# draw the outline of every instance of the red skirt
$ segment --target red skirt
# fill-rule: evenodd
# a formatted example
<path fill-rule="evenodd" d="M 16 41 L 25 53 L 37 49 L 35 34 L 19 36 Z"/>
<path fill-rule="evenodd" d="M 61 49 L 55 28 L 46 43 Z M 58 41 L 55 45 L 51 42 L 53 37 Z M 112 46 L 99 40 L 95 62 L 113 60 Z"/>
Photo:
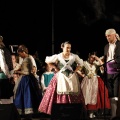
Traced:
<path fill-rule="evenodd" d="M 86 105 L 87 110 L 95 110 L 102 109 L 107 108 L 105 109 L 110 109 L 110 100 L 108 94 L 108 90 L 105 85 L 103 80 L 99 77 L 98 78 L 98 90 L 97 99 L 97 103 L 95 105 L 91 105 L 91 104 Z"/>

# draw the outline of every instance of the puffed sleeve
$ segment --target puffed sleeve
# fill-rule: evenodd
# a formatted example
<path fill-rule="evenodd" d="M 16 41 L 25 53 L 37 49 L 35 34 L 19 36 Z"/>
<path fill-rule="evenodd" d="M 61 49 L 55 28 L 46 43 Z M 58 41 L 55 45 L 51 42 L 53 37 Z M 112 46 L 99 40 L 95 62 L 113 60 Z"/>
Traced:
<path fill-rule="evenodd" d="M 78 65 L 82 67 L 83 65 L 83 59 L 82 59 L 77 55 L 75 55 L 75 60 Z"/>
<path fill-rule="evenodd" d="M 55 63 L 57 61 L 58 57 L 58 55 L 57 54 L 50 56 L 46 56 L 45 61 L 47 63 Z"/>
<path fill-rule="evenodd" d="M 30 60 L 31 58 L 32 64 L 32 65 L 36 67 L 37 70 L 37 66 L 35 60 L 32 55 L 29 55 Z"/>

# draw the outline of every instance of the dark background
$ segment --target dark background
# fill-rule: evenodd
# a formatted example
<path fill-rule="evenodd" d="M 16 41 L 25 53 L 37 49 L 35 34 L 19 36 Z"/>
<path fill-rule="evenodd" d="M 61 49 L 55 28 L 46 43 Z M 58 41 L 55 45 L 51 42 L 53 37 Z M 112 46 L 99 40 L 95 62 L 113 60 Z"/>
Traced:
<path fill-rule="evenodd" d="M 0 2 L 0 33 L 4 38 L 4 42 L 7 46 L 17 44 L 25 44 L 29 49 L 29 54 L 33 54 L 37 51 L 41 60 L 44 60 L 45 56 L 55 54 L 60 52 L 61 50 L 60 46 L 62 42 L 66 41 L 70 41 L 72 44 L 72 52 L 77 53 L 82 59 L 87 59 L 88 52 L 97 51 L 99 57 L 103 55 L 104 46 L 107 42 L 105 35 L 105 30 L 109 28 L 115 28 L 118 34 L 120 34 L 120 13 L 119 0 L 44 0 L 38 1 L 33 1 L 8 1 Z"/>

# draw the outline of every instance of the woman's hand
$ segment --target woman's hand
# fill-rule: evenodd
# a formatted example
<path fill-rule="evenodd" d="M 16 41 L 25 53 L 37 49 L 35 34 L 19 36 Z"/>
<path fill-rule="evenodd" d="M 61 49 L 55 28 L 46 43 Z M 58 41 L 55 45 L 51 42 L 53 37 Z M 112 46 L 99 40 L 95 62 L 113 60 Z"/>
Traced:
<path fill-rule="evenodd" d="M 81 66 L 77 66 L 74 72 L 80 71 L 82 67 Z"/>
<path fill-rule="evenodd" d="M 85 73 L 84 75 L 82 72 L 78 70 L 76 73 L 83 78 L 85 77 Z"/>

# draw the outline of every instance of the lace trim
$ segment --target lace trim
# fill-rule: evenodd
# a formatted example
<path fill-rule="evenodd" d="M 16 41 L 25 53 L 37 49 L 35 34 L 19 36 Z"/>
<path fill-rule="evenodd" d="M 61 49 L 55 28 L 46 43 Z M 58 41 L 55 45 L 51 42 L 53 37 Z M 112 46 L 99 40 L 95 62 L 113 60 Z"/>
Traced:
<path fill-rule="evenodd" d="M 96 76 L 96 71 L 95 73 L 96 68 L 93 64 L 91 68 L 90 65 L 86 60 L 84 63 L 84 66 L 89 72 L 87 75 L 89 79 L 93 77 L 94 76 Z"/>
<path fill-rule="evenodd" d="M 33 109 L 32 108 L 28 108 L 23 111 L 22 109 L 17 109 L 19 114 L 24 114 L 22 113 L 26 114 L 30 114 L 33 113 Z"/>

